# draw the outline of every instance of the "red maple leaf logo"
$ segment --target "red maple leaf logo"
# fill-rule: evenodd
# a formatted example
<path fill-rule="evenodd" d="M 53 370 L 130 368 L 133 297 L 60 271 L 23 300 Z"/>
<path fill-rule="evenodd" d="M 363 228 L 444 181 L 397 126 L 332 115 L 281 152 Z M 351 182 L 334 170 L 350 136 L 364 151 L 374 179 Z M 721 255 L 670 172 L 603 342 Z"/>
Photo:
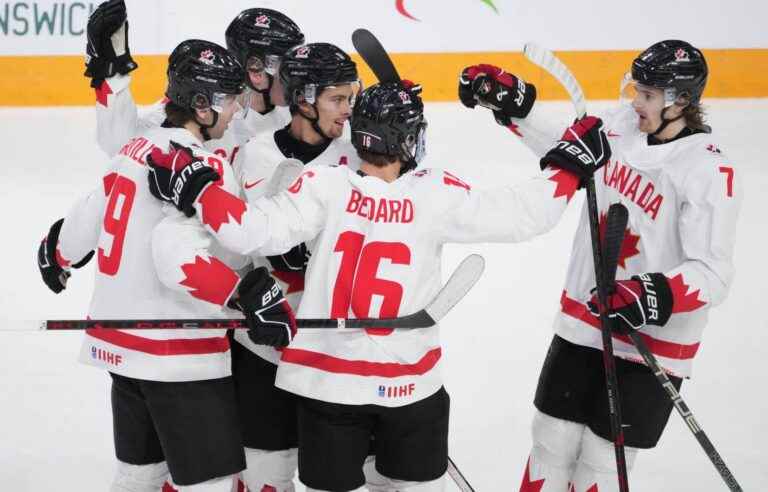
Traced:
<path fill-rule="evenodd" d="M 633 234 L 631 227 L 627 227 L 623 241 L 620 250 L 618 260 L 618 264 L 621 268 L 626 269 L 626 259 L 630 258 L 639 254 L 638 244 L 641 236 Z M 599 230 L 601 242 L 604 241 L 607 218 L 607 214 L 601 211 L 599 223 Z"/>
<path fill-rule="evenodd" d="M 686 284 L 682 277 L 682 273 L 680 273 L 669 279 L 669 285 L 672 292 L 673 300 L 673 306 L 672 313 L 689 312 L 693 311 L 707 304 L 698 298 L 701 289 L 698 289 L 689 293 L 690 286 Z"/>
<path fill-rule="evenodd" d="M 546 479 L 542 479 L 534 481 L 530 481 L 530 457 L 526 465 L 526 467 L 523 479 L 520 488 L 520 492 L 540 492 L 544 484 L 545 480 Z"/>
<path fill-rule="evenodd" d="M 222 225 L 229 222 L 231 216 L 238 224 L 242 223 L 242 217 L 245 212 L 247 207 L 245 203 L 237 197 L 218 186 L 214 185 L 207 187 L 198 200 L 202 210 L 202 223 L 211 227 L 217 233 Z"/>
<path fill-rule="evenodd" d="M 194 263 L 183 264 L 181 268 L 186 278 L 179 284 L 191 288 L 190 295 L 198 299 L 219 305 L 223 305 L 236 286 L 239 279 L 238 275 L 222 262 L 214 257 L 209 257 L 208 261 L 197 254 Z"/>
<path fill-rule="evenodd" d="M 96 99 L 97 103 L 103 105 L 101 106 L 108 107 L 108 95 L 113 94 L 111 88 L 107 82 L 103 81 L 95 91 Z"/>
<path fill-rule="evenodd" d="M 569 202 L 577 191 L 579 183 L 579 178 L 572 173 L 561 169 L 556 169 L 553 175 L 548 178 L 551 181 L 555 182 L 557 186 L 554 193 L 553 198 L 557 198 L 562 196 L 566 197 L 567 202 Z"/>
<path fill-rule="evenodd" d="M 599 492 L 597 484 L 595 483 L 589 489 L 588 488 L 586 492 Z"/>
<path fill-rule="evenodd" d="M 283 271 L 275 270 L 271 272 L 273 277 L 285 284 L 284 294 L 287 295 L 296 292 L 302 292 L 304 289 L 305 274 L 300 271 Z"/>

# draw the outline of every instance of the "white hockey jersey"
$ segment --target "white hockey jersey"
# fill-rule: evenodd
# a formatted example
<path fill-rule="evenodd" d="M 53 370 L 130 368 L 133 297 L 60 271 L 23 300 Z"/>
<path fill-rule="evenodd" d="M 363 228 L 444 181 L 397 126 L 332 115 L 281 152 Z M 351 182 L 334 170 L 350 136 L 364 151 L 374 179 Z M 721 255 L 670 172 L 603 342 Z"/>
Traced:
<path fill-rule="evenodd" d="M 277 167 L 286 157 L 277 146 L 273 132 L 265 132 L 250 140 L 242 147 L 233 164 L 235 175 L 241 184 L 248 203 L 253 203 L 265 195 Z M 320 166 L 328 166 L 345 165 L 355 171 L 359 169 L 360 159 L 348 138 L 343 137 L 333 140 L 323 152 L 305 165 Z M 293 309 L 297 311 L 304 288 L 304 272 L 273 271 L 269 261 L 261 255 L 253 255 L 252 260 L 255 267 L 267 267 L 282 289 L 287 300 Z M 235 339 L 257 355 L 277 365 L 280 358 L 281 351 L 268 346 L 254 344 L 244 331 L 235 331 Z M 312 251 L 312 244 L 308 249 Z"/>
<path fill-rule="evenodd" d="M 629 224 L 620 254 L 617 280 L 647 272 L 662 272 L 668 277 L 674 298 L 673 315 L 664 327 L 646 326 L 639 333 L 665 369 L 678 376 L 690 377 L 692 362 L 699 348 L 709 309 L 724 300 L 733 278 L 733 258 L 736 224 L 743 194 L 738 171 L 719 148 L 712 134 L 695 134 L 661 145 L 647 145 L 647 135 L 638 130 L 636 113 L 627 105 L 603 117 L 612 153 L 610 161 L 595 178 L 601 225 L 610 204 L 621 201 L 629 211 Z M 574 343 L 602 349 L 599 320 L 588 313 L 585 304 L 595 283 L 586 202 L 575 238 L 559 313 L 553 326 L 558 335 Z M 630 360 L 643 361 L 627 336 L 614 335 L 614 350 L 617 356 Z"/>
<path fill-rule="evenodd" d="M 315 240 L 305 282 L 306 289 L 298 311 L 298 317 L 387 317 L 408 314 L 423 308 L 441 288 L 441 251 L 446 242 L 520 242 L 551 229 L 559 219 L 578 183 L 569 173 L 548 171 L 530 180 L 492 190 L 473 191 L 469 185 L 447 171 L 429 169 L 412 172 L 391 183 L 372 176 L 361 176 L 347 167 L 312 167 L 305 170 L 288 191 L 246 205 L 214 185 L 207 187 L 196 202 L 197 218 L 224 246 L 240 254 L 274 255 L 304 241 Z M 276 385 L 284 389 L 313 399 L 350 404 L 406 405 L 430 396 L 442 385 L 440 370 L 441 350 L 437 326 L 427 329 L 396 331 L 376 329 L 339 333 L 326 330 L 302 330 L 282 353 Z M 161 233 L 171 238 L 175 233 L 171 222 L 162 223 L 168 227 Z"/>
<path fill-rule="evenodd" d="M 223 174 L 218 185 L 235 193 L 239 190 L 230 166 L 223 163 L 222 159 L 200 147 L 193 135 L 184 129 L 155 128 L 142 136 L 134 138 L 122 147 L 103 179 L 103 185 L 76 203 L 65 219 L 60 235 L 58 248 L 60 261 L 65 267 L 68 261 L 81 258 L 89 251 L 96 250 L 96 278 L 89 311 L 91 319 L 111 319 L 237 317 L 237 312 L 222 308 L 238 284 L 240 277 L 232 270 L 243 266 L 242 258 L 233 255 L 214 257 L 206 255 L 188 256 L 182 268 L 172 268 L 161 262 L 156 263 L 152 258 L 167 256 L 166 250 L 180 243 L 197 245 L 202 249 L 216 251 L 216 246 L 194 219 L 179 219 L 178 235 L 171 244 L 153 239 L 154 228 L 168 214 L 181 215 L 174 208 L 164 205 L 149 193 L 146 157 L 155 146 L 167 151 L 170 139 L 187 146 Z M 229 346 L 226 330 L 95 330 L 86 331 L 81 352 L 81 361 L 130 377 L 159 381 L 185 381 L 225 377 L 231 374 Z"/>
<path fill-rule="evenodd" d="M 160 126 L 165 119 L 165 98 L 151 106 L 140 115 L 129 88 L 131 79 L 130 75 L 116 75 L 109 78 L 96 90 L 97 142 L 101 149 L 111 157 L 115 155 L 129 139 L 146 131 Z M 285 126 L 291 119 L 290 111 L 285 107 L 276 107 L 264 116 L 253 110 L 241 109 L 235 115 L 221 138 L 208 140 L 203 144 L 205 148 L 229 162 L 233 163 L 241 145 L 253 136 Z"/>

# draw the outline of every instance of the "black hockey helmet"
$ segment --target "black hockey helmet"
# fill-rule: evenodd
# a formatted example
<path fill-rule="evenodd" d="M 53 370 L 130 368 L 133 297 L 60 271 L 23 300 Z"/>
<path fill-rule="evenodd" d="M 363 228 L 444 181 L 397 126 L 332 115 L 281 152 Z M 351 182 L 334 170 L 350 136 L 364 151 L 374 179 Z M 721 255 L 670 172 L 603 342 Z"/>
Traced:
<path fill-rule="evenodd" d="M 654 44 L 641 53 L 632 63 L 631 75 L 634 80 L 641 84 L 665 90 L 665 99 L 670 103 L 675 101 L 679 97 L 684 97 L 691 103 L 698 103 L 707 81 L 708 69 L 705 58 L 701 51 L 684 41 L 676 40 L 666 40 Z"/>
<path fill-rule="evenodd" d="M 279 75 L 283 86 L 286 101 L 293 106 L 297 105 L 302 100 L 314 104 L 322 89 L 333 85 L 360 83 L 355 62 L 342 50 L 333 44 L 325 43 L 311 43 L 292 48 L 285 55 L 280 66 Z"/>
<path fill-rule="evenodd" d="M 192 39 L 184 41 L 175 48 L 169 57 L 167 74 L 168 84 L 166 95 L 170 101 L 183 108 L 201 109 L 216 108 L 223 97 L 240 94 L 244 88 L 244 70 L 236 58 L 224 48 L 212 42 Z"/>
<path fill-rule="evenodd" d="M 256 59 L 270 75 L 275 75 L 280 59 L 290 48 L 304 43 L 305 36 L 296 23 L 287 16 L 275 10 L 264 8 L 250 8 L 242 11 L 229 25 L 225 33 L 226 44 L 228 49 L 235 55 L 243 66 L 248 68 Z"/>
<path fill-rule="evenodd" d="M 425 132 L 427 124 L 423 112 L 424 106 L 420 96 L 421 86 L 407 81 L 399 82 L 382 82 L 369 87 L 362 91 L 355 104 L 351 121 L 352 135 L 352 142 L 356 149 L 376 154 L 397 157 L 404 163 L 403 173 L 415 168 L 425 154 Z"/>

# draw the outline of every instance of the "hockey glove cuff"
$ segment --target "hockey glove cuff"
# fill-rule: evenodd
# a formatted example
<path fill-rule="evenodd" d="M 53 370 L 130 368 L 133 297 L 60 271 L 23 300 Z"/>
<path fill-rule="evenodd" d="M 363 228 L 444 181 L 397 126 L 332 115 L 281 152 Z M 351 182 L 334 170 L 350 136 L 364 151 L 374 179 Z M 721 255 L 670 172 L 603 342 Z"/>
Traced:
<path fill-rule="evenodd" d="M 641 275 L 637 275 L 628 280 L 617 281 L 613 290 L 608 299 L 609 317 L 616 320 L 613 324 L 614 331 L 621 334 L 627 334 L 632 330 L 637 330 L 646 325 L 664 326 L 668 321 L 671 315 L 673 307 L 673 297 L 668 280 L 662 273 L 646 273 Z M 594 288 L 593 295 L 588 303 L 589 313 L 599 317 L 599 300 Z"/>
<path fill-rule="evenodd" d="M 269 256 L 267 259 L 270 263 L 273 269 L 277 271 L 300 272 L 305 272 L 310 254 L 305 243 L 301 243 L 282 255 Z"/>
<path fill-rule="evenodd" d="M 195 214 L 194 204 L 198 196 L 208 183 L 219 181 L 220 175 L 200 158 L 194 155 L 191 149 L 172 141 L 170 141 L 171 150 L 166 154 L 156 147 L 147 157 L 149 168 L 148 178 L 150 191 L 156 198 L 173 204 L 189 218 Z"/>
<path fill-rule="evenodd" d="M 560 168 L 573 174 L 579 178 L 582 183 L 593 176 L 596 171 L 607 163 L 611 156 L 611 149 L 604 131 L 602 119 L 592 116 L 586 116 L 576 122 L 565 131 L 560 141 L 541 158 L 540 165 L 542 170 L 551 165 Z"/>

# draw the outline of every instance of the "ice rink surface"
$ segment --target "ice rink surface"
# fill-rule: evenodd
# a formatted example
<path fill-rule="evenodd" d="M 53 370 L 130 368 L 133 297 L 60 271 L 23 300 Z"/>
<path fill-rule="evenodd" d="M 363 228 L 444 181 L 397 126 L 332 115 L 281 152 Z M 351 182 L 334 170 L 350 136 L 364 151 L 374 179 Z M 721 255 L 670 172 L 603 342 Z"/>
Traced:
<path fill-rule="evenodd" d="M 64 215 L 75 198 L 97 185 L 108 160 L 95 145 L 95 117 L 93 108 L 4 109 L 0 109 L 3 155 L 0 167 L 0 222 L 2 226 L 0 308 L 0 491 L 107 491 L 114 464 L 108 374 L 76 362 L 81 337 L 79 333 L 16 332 L 14 321 L 53 318 L 83 318 L 87 313 L 94 265 L 75 273 L 66 292 L 54 296 L 41 281 L 35 261 L 37 245 L 53 221 Z M 481 253 L 487 259 L 486 275 L 442 323 L 445 380 L 452 399 L 450 454 L 478 492 L 518 490 L 529 449 L 532 400 L 538 374 L 552 334 L 551 325 L 558 306 L 580 205 L 579 197 L 554 231 L 527 244 L 448 246 L 443 260 L 446 274 L 469 252 Z M 682 395 L 745 490 L 754 491 L 768 489 L 768 397 L 766 391 L 768 340 L 766 243 L 768 172 L 765 141 L 768 124 L 768 99 L 705 101 L 726 162 L 742 175 L 745 197 L 738 227 L 735 282 L 727 302 L 713 310 L 694 368 L 694 378 L 683 384 Z M 508 131 L 494 124 L 486 111 L 464 109 L 457 104 L 429 104 L 428 156 L 424 166 L 447 168 L 479 189 L 521 179 L 536 172 L 538 162 Z M 640 454 L 629 480 L 633 491 L 718 491 L 727 489 L 681 419 L 674 411 L 659 447 Z M 546 103 L 548 111 L 566 121 L 573 111 L 568 103 Z M 607 103 L 594 103 L 593 112 Z"/>

